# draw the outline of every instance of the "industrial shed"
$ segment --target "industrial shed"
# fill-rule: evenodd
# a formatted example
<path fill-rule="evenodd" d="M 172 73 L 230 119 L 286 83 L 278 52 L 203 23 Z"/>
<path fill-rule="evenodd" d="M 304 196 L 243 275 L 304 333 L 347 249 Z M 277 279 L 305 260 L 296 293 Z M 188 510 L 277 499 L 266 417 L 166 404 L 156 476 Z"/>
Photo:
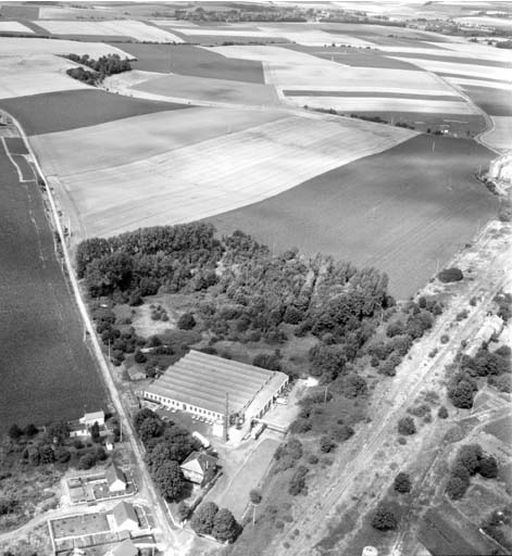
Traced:
<path fill-rule="evenodd" d="M 181 411 L 185 411 L 217 422 L 224 421 L 226 410 L 226 398 L 231 425 L 235 420 L 243 422 L 262 417 L 269 409 L 288 383 L 288 376 L 282 372 L 272 371 L 196 351 L 191 351 L 168 369 L 162 376 L 145 389 L 143 394 L 146 399 Z"/>

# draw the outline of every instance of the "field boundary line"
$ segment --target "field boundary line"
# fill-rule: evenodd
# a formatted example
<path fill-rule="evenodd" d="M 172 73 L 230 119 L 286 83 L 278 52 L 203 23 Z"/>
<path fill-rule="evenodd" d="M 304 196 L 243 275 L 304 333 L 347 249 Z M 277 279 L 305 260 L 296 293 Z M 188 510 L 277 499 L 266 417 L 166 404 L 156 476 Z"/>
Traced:
<path fill-rule="evenodd" d="M 48 186 L 47 188 L 48 196 L 56 229 L 62 246 L 62 251 L 75 299 L 85 327 L 89 334 L 94 354 L 99 365 L 104 382 L 109 391 L 114 406 L 124 424 L 125 435 L 128 439 L 134 453 L 137 465 L 149 494 L 158 521 L 163 527 L 162 533 L 166 538 L 166 545 L 171 540 L 173 548 L 179 548 L 179 542 L 166 517 L 163 508 L 163 499 L 159 498 L 150 477 L 142 456 L 140 441 L 136 438 L 132 424 L 127 412 L 122 403 L 120 395 L 116 387 L 107 362 L 101 348 L 91 319 L 81 294 L 80 289 L 72 264 L 53 194 Z M 11 118 L 26 146 L 40 176 L 47 181 L 40 165 L 21 125 L 15 117 L 4 111 Z"/>
<path fill-rule="evenodd" d="M 5 152 L 11 162 L 15 168 L 17 172 L 20 184 L 21 183 L 28 183 L 33 181 L 35 180 L 27 180 L 23 178 L 23 175 L 20 168 L 14 159 L 11 153 L 10 152 L 4 137 L 0 138 L 4 147 Z"/>

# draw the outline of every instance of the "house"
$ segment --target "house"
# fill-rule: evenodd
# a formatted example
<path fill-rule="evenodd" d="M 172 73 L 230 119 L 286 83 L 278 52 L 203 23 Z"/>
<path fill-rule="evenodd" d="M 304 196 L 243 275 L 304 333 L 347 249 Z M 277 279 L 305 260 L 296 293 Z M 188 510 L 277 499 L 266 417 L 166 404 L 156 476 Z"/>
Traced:
<path fill-rule="evenodd" d="M 106 479 L 108 486 L 109 492 L 116 493 L 125 492 L 127 488 L 127 482 L 125 474 L 117 467 L 115 463 L 113 463 L 106 469 Z"/>
<path fill-rule="evenodd" d="M 107 552 L 106 556 L 139 556 L 139 550 L 133 543 L 129 538 L 120 544 L 115 548 Z"/>
<path fill-rule="evenodd" d="M 135 531 L 139 529 L 139 522 L 134 507 L 130 504 L 122 500 L 113 510 L 113 515 L 115 526 L 118 531 Z"/>
<path fill-rule="evenodd" d="M 88 428 L 92 427 L 96 422 L 102 428 L 105 424 L 105 413 L 102 411 L 95 411 L 97 412 L 86 413 L 79 419 L 79 423 L 84 425 Z"/>
<path fill-rule="evenodd" d="M 184 476 L 188 480 L 194 483 L 202 485 L 213 478 L 217 464 L 216 458 L 207 454 L 199 452 L 192 452 L 180 466 Z"/>
<path fill-rule="evenodd" d="M 79 422 L 74 422 L 69 424 L 69 434 L 70 438 L 90 437 L 90 431 L 86 425 Z"/>

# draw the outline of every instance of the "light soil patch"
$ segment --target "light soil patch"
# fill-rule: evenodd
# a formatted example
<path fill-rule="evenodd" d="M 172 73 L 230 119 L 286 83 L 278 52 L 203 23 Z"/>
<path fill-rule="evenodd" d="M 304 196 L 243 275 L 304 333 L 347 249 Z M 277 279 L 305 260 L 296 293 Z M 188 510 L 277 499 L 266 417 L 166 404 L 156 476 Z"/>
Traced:
<path fill-rule="evenodd" d="M 132 56 L 117 48 L 104 43 L 38 38 L 0 37 L 0 50 L 1 56 L 33 55 L 48 54 L 59 54 L 64 55 L 74 53 L 79 55 L 88 54 L 93 58 L 98 58 L 103 55 L 112 54 L 117 54 L 123 58 L 132 58 Z"/>
<path fill-rule="evenodd" d="M 274 196 L 318 175 L 368 155 L 385 150 L 412 137 L 415 132 L 360 121 L 313 115 L 308 117 L 288 116 L 244 130 L 231 133 L 135 161 L 122 153 L 117 165 L 96 170 L 84 171 L 83 164 L 79 163 L 72 174 L 67 174 L 59 167 L 67 152 L 81 152 L 83 159 L 94 160 L 106 147 L 100 144 L 91 145 L 87 151 L 80 149 L 76 143 L 67 143 L 62 150 L 40 157 L 44 168 L 51 159 L 52 163 L 50 169 L 55 183 L 65 190 L 81 217 L 87 236 L 106 236 L 146 226 L 189 222 L 247 205 Z"/>
<path fill-rule="evenodd" d="M 144 81 L 134 86 L 137 90 L 174 98 L 181 98 L 194 101 L 209 101 L 231 103 L 246 105 L 278 105 L 279 101 L 274 88 L 268 85 L 251 84 L 238 81 L 234 81 L 177 75 L 170 75 Z"/>
<path fill-rule="evenodd" d="M 33 33 L 33 30 L 29 28 L 21 23 L 14 21 L 0 21 L 0 32 L 4 32 L 27 33 Z"/>
<path fill-rule="evenodd" d="M 138 335 L 147 338 L 156 334 L 162 334 L 174 328 L 175 328 L 176 321 L 167 309 L 167 313 L 171 319 L 167 321 L 155 320 L 151 319 L 151 309 L 149 305 L 144 304 L 142 306 L 135 308 L 135 314 L 132 320 L 132 325 Z"/>
<path fill-rule="evenodd" d="M 475 43 L 471 43 L 463 39 L 456 40 L 451 40 L 450 42 L 442 43 L 425 43 L 426 46 L 430 44 L 435 47 L 441 46 L 443 48 L 453 52 L 458 53 L 465 57 L 470 57 L 478 59 L 489 60 L 510 64 L 510 52 L 505 49 L 499 49 L 489 46 Z"/>
<path fill-rule="evenodd" d="M 25 96 L 67 90 L 89 89 L 91 87 L 68 76 L 66 70 L 76 65 L 62 58 L 49 55 L 31 55 L 29 56 L 12 56 L 0 57 L 0 69 L 2 76 L 0 83 L 0 99 Z"/>
<path fill-rule="evenodd" d="M 348 90 L 367 89 L 371 91 L 407 92 L 437 94 L 453 94 L 453 90 L 441 80 L 423 71 L 344 66 L 341 64 L 285 48 L 275 47 L 247 46 L 217 47 L 211 50 L 229 57 L 251 60 L 260 60 L 264 63 L 266 83 L 285 89 L 305 88 L 319 90 Z"/>
<path fill-rule="evenodd" d="M 180 28 L 180 31 L 184 34 L 191 37 L 198 36 L 217 36 L 238 38 L 243 37 L 264 38 L 266 39 L 283 37 L 283 34 L 276 34 L 262 30 L 250 30 L 227 27 L 220 27 L 210 28 L 202 26 L 198 26 L 194 27 Z"/>
<path fill-rule="evenodd" d="M 39 25 L 51 33 L 57 35 L 68 35 L 115 36 L 131 37 L 139 41 L 147 41 L 165 43 L 173 42 L 178 43 L 183 43 L 182 39 L 176 35 L 165 30 L 152 26 L 147 25 L 141 21 L 129 20 L 93 21 L 74 21 L 46 20 L 38 23 Z"/>
<path fill-rule="evenodd" d="M 480 138 L 483 143 L 494 149 L 501 151 L 512 149 L 512 116 L 492 116 L 491 119 L 494 125 L 493 129 L 483 133 Z"/>
<path fill-rule="evenodd" d="M 419 112 L 437 114 L 475 114 L 479 112 L 468 103 L 455 101 L 424 100 L 400 98 L 378 97 L 353 97 L 321 96 L 294 96 L 292 97 L 287 97 L 287 101 L 298 106 L 302 106 L 306 105 L 311 108 L 332 109 L 343 112 L 380 111 Z"/>
<path fill-rule="evenodd" d="M 443 76 L 443 79 L 456 86 L 462 86 L 464 89 L 464 86 L 477 87 L 485 87 L 489 88 L 506 90 L 506 91 L 510 90 L 510 84 L 505 81 L 492 80 L 488 79 L 468 78 L 464 76 L 455 76 L 451 77 Z"/>
<path fill-rule="evenodd" d="M 31 141 L 39 154 L 49 175 L 56 175 L 63 178 L 76 173 L 104 169 L 141 160 L 230 134 L 241 132 L 255 126 L 271 122 L 286 116 L 281 112 L 260 112 L 245 110 L 201 108 L 191 108 L 186 110 L 166 111 L 130 117 L 102 124 L 65 131 L 45 134 L 32 137 Z M 90 153 L 86 157 L 82 156 L 84 152 Z M 66 156 L 62 156 L 61 152 L 66 152 Z"/>

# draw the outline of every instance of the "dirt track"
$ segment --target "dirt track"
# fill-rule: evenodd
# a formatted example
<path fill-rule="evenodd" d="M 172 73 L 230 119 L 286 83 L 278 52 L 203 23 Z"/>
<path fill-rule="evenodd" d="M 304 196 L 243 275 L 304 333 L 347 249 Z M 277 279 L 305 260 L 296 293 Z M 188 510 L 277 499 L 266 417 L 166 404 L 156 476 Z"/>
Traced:
<path fill-rule="evenodd" d="M 482 319 L 488 309 L 488 303 L 502 286 L 512 270 L 512 251 L 510 241 L 510 225 L 497 224 L 506 231 L 507 237 L 494 238 L 492 224 L 483 231 L 478 242 L 480 261 L 471 263 L 474 280 L 461 287 L 461 291 L 453 296 L 446 310 L 438 319 L 433 330 L 411 349 L 409 357 L 402 363 L 394 380 L 379 400 L 372 406 L 373 422 L 357 434 L 338 454 L 334 465 L 315 490 L 322 492 L 312 511 L 300 513 L 300 508 L 296 508 L 299 516 L 286 530 L 284 537 L 277 538 L 266 550 L 265 554 L 284 554 L 309 555 L 318 553 L 314 546 L 326 535 L 326 524 L 335 514 L 337 506 L 348 507 L 351 499 L 363 497 L 368 493 L 370 479 L 376 472 L 381 475 L 386 472 L 382 457 L 377 457 L 380 451 L 385 449 L 387 441 L 396 437 L 396 423 L 420 391 L 430 389 L 441 381 L 443 366 L 451 361 L 462 341 L 479 328 Z M 456 314 L 463 308 L 469 308 L 468 302 L 475 295 L 480 301 L 470 313 L 468 319 L 454 326 Z M 379 483 L 381 492 L 375 492 L 374 504 L 390 482 L 391 476 L 388 472 L 389 481 Z M 440 336 L 444 334 L 450 329 L 450 341 L 444 345 L 440 345 Z M 429 359 L 427 354 L 437 347 L 439 351 L 436 357 Z M 294 538 L 291 533 L 298 528 L 302 534 Z M 289 544 L 289 549 L 283 548 L 283 540 Z M 396 452 L 396 443 L 390 449 Z M 416 444 L 420 450 L 422 444 Z M 463 262 L 458 263 L 464 268 Z"/>

